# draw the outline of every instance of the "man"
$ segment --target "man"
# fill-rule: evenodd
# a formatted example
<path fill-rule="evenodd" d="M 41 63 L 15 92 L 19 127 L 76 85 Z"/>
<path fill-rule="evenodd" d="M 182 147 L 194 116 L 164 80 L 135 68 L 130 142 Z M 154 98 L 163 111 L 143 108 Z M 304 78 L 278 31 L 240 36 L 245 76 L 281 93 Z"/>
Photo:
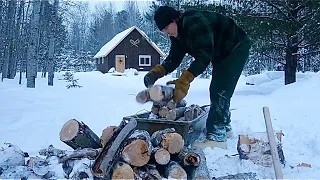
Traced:
<path fill-rule="evenodd" d="M 167 6 L 161 6 L 155 11 L 154 18 L 157 27 L 166 34 L 170 36 L 171 44 L 169 55 L 162 63 L 157 65 L 146 74 L 144 81 L 146 87 L 150 87 L 160 78 L 170 73 L 178 67 L 186 53 L 190 54 L 195 60 L 191 63 L 189 68 L 183 71 L 180 77 L 176 80 L 168 82 L 167 84 L 175 84 L 175 88 L 173 100 L 177 103 L 187 95 L 190 85 L 194 78 L 203 73 L 210 63 L 213 65 L 212 78 L 209 90 L 210 94 L 210 108 L 206 124 L 206 137 L 205 146 L 216 146 L 217 142 L 227 142 L 227 134 L 231 134 L 230 117 L 230 101 L 239 78 L 249 55 L 249 51 L 251 44 L 249 38 L 243 30 L 230 18 L 214 12 L 206 11 L 189 10 L 181 12 Z"/>

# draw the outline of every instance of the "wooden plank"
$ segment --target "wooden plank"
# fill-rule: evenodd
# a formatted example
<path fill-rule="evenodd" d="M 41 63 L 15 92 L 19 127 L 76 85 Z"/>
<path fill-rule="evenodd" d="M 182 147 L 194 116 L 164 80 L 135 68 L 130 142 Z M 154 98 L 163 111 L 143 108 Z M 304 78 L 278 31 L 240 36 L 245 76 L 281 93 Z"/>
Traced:
<path fill-rule="evenodd" d="M 281 168 L 278 151 L 277 148 L 275 140 L 274 133 L 272 125 L 271 120 L 269 109 L 268 107 L 263 107 L 263 111 L 266 127 L 267 132 L 270 146 L 272 159 L 275 172 L 276 178 L 279 179 L 283 179 L 282 169 Z"/>

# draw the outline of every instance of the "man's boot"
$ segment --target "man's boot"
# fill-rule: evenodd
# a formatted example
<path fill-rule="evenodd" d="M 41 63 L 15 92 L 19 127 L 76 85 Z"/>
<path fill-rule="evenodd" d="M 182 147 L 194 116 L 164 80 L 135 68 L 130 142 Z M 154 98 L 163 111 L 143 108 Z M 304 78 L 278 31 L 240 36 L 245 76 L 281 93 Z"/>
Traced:
<path fill-rule="evenodd" d="M 227 145 L 226 140 L 227 142 L 227 136 L 226 127 L 224 126 L 215 126 L 215 132 L 213 133 L 207 133 L 207 139 L 201 142 L 197 142 L 193 143 L 193 145 L 201 148 L 204 149 L 208 147 L 212 148 L 216 147 L 224 149 L 227 149 Z"/>

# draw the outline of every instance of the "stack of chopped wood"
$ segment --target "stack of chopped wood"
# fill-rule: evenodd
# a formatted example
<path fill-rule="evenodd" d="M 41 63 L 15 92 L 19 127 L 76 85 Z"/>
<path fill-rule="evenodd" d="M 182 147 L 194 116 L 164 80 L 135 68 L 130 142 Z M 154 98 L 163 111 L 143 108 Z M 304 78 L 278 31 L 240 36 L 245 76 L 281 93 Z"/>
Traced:
<path fill-rule="evenodd" d="M 159 130 L 151 134 L 144 130 L 135 129 L 134 120 L 127 122 L 127 124 L 122 122 L 119 126 L 110 126 L 103 130 L 102 134 L 99 139 L 85 124 L 73 119 L 65 124 L 60 133 L 60 139 L 65 143 L 77 151 L 84 148 L 87 153 L 76 153 L 82 156 L 71 155 L 61 157 L 59 162 L 65 162 L 73 158 L 86 157 L 94 157 L 95 159 L 91 166 L 91 172 L 94 177 L 112 179 L 160 179 L 164 178 L 175 179 L 210 179 L 205 157 L 203 152 L 200 148 L 194 147 L 188 147 L 184 145 L 184 138 L 172 128 Z M 54 154 L 58 156 L 62 153 L 57 150 Z M 87 148 L 91 148 L 90 152 Z M 96 146 L 98 142 L 99 147 Z M 88 174 L 86 176 L 91 177 Z"/>
<path fill-rule="evenodd" d="M 184 100 L 179 101 L 181 102 L 176 103 L 172 100 L 173 96 L 174 89 L 169 86 L 155 85 L 148 89 L 146 89 L 138 93 L 136 97 L 137 102 L 144 104 L 144 103 L 149 102 L 153 102 L 152 109 L 151 107 L 151 112 L 148 118 L 151 119 L 161 119 L 177 121 L 189 121 L 193 120 L 199 116 L 204 112 L 199 105 L 193 104 L 187 107 L 187 102 Z"/>

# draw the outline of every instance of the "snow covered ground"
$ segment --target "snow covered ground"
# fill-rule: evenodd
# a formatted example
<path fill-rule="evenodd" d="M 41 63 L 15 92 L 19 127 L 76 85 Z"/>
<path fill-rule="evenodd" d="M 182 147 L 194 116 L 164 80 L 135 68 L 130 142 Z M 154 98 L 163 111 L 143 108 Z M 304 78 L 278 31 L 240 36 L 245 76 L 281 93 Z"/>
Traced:
<path fill-rule="evenodd" d="M 134 71 L 127 70 L 127 76 L 115 76 L 98 72 L 76 73 L 74 74 L 82 88 L 66 88 L 67 83 L 63 80 L 59 80 L 62 74 L 56 73 L 53 87 L 47 86 L 47 80 L 38 76 L 35 89 L 26 88 L 26 78 L 21 86 L 18 83 L 18 77 L 12 80 L 4 79 L 4 82 L 0 82 L 0 146 L 6 147 L 5 142 L 11 143 L 20 147 L 24 152 L 28 152 L 32 156 L 37 156 L 39 150 L 47 147 L 51 144 L 57 148 L 71 150 L 71 148 L 60 141 L 59 133 L 64 123 L 73 118 L 85 122 L 99 137 L 103 129 L 110 125 L 118 125 L 124 116 L 132 115 L 151 108 L 151 103 L 142 105 L 135 102 L 135 95 L 144 88 L 143 81 L 144 72 L 139 72 L 139 75 L 134 75 Z M 231 103 L 232 113 L 232 125 L 234 130 L 235 138 L 228 140 L 228 149 L 205 149 L 209 169 L 212 176 L 217 177 L 244 172 L 256 172 L 259 178 L 275 178 L 273 168 L 267 168 L 253 164 L 251 161 L 240 161 L 238 156 L 230 156 L 238 153 L 236 149 L 238 134 L 249 134 L 253 132 L 265 132 L 265 125 L 262 110 L 264 106 L 269 106 L 274 129 L 283 131 L 284 135 L 283 139 L 284 153 L 287 163 L 283 170 L 284 178 L 320 178 L 320 124 L 318 112 L 320 108 L 320 73 L 297 73 L 298 82 L 284 87 L 283 72 L 267 72 L 262 74 L 249 77 L 241 76 Z M 209 89 L 210 79 L 202 79 L 196 78 L 192 83 L 189 93 L 185 99 L 190 104 L 194 103 L 201 105 L 209 104 Z M 156 83 L 163 84 L 173 78 L 166 76 Z M 311 164 L 311 168 L 296 166 L 300 163 L 306 163 Z M 256 85 L 245 85 L 248 82 Z"/>

